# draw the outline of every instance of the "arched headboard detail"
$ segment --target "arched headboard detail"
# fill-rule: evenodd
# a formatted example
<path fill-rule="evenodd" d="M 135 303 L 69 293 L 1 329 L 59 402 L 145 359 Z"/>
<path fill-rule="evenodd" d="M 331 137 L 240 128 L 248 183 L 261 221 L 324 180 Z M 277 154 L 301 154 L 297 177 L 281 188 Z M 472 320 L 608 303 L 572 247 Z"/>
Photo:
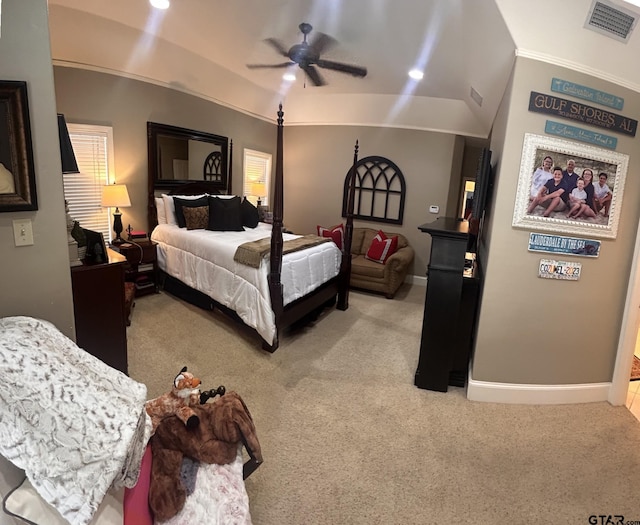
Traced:
<path fill-rule="evenodd" d="M 358 161 L 355 167 L 356 174 L 355 181 L 355 199 L 352 218 L 361 220 L 402 225 L 403 220 L 406 186 L 404 177 L 397 165 L 387 158 L 376 156 L 369 156 Z M 351 169 L 345 177 L 343 195 L 342 217 L 345 217 L 347 212 L 347 201 Z"/>
<path fill-rule="evenodd" d="M 203 168 L 203 174 L 204 180 L 209 181 L 220 183 L 222 182 L 223 173 L 222 172 L 222 155 L 220 151 L 214 151 L 209 154 L 205 160 Z"/>

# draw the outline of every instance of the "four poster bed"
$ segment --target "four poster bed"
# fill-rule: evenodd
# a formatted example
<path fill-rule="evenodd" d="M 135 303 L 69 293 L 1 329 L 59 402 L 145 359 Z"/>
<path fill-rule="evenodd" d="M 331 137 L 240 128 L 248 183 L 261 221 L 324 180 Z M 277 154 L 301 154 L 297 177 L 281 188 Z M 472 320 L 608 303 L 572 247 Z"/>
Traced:
<path fill-rule="evenodd" d="M 149 151 L 149 225 L 153 230 L 151 238 L 157 245 L 159 266 L 164 275 L 164 290 L 203 308 L 221 310 L 255 330 L 262 339 L 262 348 L 273 353 L 278 347 L 280 336 L 287 327 L 317 312 L 325 306 L 335 304 L 339 310 L 347 310 L 351 264 L 351 245 L 353 227 L 354 180 L 352 175 L 347 209 L 344 244 L 341 251 L 333 242 L 314 236 L 299 236 L 283 232 L 283 112 L 280 104 L 277 121 L 277 143 L 272 205 L 273 221 L 271 226 L 263 223 L 239 228 L 211 228 L 212 206 L 223 207 L 235 199 L 220 193 L 230 193 L 230 176 L 225 187 L 205 181 L 172 181 L 170 191 L 160 196 L 163 186 L 158 184 L 156 151 Z M 178 215 L 175 205 L 193 207 L 204 206 L 209 199 L 209 225 L 203 228 L 186 228 L 172 223 L 172 214 Z M 259 257 L 256 263 L 249 266 L 239 255 L 242 249 L 255 250 L 246 255 Z M 353 165 L 357 163 L 358 146 L 356 142 Z M 187 203 L 192 199 L 200 204 Z"/>

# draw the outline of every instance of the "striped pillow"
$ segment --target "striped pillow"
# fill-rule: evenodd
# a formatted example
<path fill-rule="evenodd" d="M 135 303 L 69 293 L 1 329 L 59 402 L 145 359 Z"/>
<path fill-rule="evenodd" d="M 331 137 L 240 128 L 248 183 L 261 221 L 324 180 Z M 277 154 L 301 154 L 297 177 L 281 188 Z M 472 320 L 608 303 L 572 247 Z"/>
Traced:
<path fill-rule="evenodd" d="M 398 243 L 398 237 L 396 236 L 389 238 L 380 230 L 374 238 L 365 256 L 368 259 L 385 265 L 387 258 L 397 251 Z"/>

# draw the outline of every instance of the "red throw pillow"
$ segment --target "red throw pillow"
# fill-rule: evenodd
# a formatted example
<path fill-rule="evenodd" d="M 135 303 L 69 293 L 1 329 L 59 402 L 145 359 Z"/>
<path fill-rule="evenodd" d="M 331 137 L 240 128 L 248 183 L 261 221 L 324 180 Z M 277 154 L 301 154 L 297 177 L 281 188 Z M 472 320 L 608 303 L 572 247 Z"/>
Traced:
<path fill-rule="evenodd" d="M 377 235 L 373 239 L 371 244 L 364 258 L 366 258 L 375 262 L 385 264 L 388 257 L 397 251 L 398 243 L 398 237 L 396 236 L 389 238 L 382 231 L 378 231 Z"/>
<path fill-rule="evenodd" d="M 317 227 L 317 234 L 318 236 L 331 238 L 338 248 L 339 248 L 341 251 L 344 243 L 344 228 L 343 224 L 339 224 L 330 228 L 326 228 L 319 225 Z"/>

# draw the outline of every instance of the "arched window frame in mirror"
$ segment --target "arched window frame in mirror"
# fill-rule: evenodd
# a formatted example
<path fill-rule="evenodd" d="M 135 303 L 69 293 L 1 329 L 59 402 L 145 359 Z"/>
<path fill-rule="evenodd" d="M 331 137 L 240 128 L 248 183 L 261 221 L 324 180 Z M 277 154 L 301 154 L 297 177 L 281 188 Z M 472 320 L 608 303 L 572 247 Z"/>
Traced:
<path fill-rule="evenodd" d="M 366 221 L 403 225 L 403 220 L 406 186 L 404 177 L 397 165 L 387 158 L 379 156 L 370 156 L 359 160 L 355 166 L 356 174 L 353 218 Z M 350 168 L 345 177 L 343 193 L 342 217 L 346 217 L 348 191 L 351 170 Z"/>
<path fill-rule="evenodd" d="M 229 138 L 210 133 L 153 122 L 147 122 L 149 185 L 150 194 L 154 189 L 165 190 L 173 190 L 185 184 L 200 181 L 204 182 L 210 189 L 212 193 L 231 193 L 231 169 L 229 159 L 231 155 L 229 151 Z M 179 178 L 168 178 L 162 177 L 163 165 L 167 166 L 167 160 L 163 164 L 161 146 L 163 141 L 167 144 L 171 141 L 175 141 L 176 147 L 186 151 L 186 159 L 172 157 L 170 166 L 182 164 L 181 160 L 186 160 L 187 164 Z M 205 160 L 212 151 L 206 144 L 214 145 L 214 151 L 220 151 L 220 176 L 213 180 L 205 181 L 203 168 Z M 200 160 L 194 159 L 193 164 L 189 158 L 189 152 L 200 150 L 197 155 Z M 184 146 L 180 145 L 180 141 L 184 141 Z"/>

